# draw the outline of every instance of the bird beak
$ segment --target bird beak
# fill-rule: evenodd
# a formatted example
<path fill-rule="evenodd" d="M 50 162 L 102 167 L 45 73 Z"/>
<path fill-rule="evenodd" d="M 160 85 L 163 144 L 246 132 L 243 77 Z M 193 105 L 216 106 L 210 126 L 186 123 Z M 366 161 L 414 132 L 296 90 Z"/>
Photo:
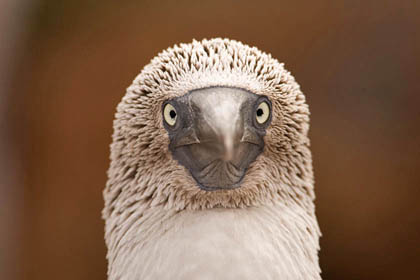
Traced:
<path fill-rule="evenodd" d="M 190 109 L 191 122 L 182 132 L 172 139 L 172 151 L 174 158 L 187 168 L 198 183 L 201 188 L 206 190 L 229 189 L 239 187 L 249 165 L 262 151 L 264 146 L 263 133 L 252 127 L 251 117 L 254 109 L 253 105 L 258 96 L 241 89 L 218 87 L 196 90 L 185 97 L 183 101 Z"/>
<path fill-rule="evenodd" d="M 205 143 L 204 148 L 211 150 L 215 157 L 226 162 L 232 161 L 237 153 L 240 140 L 243 134 L 243 116 L 241 115 L 240 108 L 244 97 L 234 92 L 227 91 L 224 89 L 217 88 L 208 93 L 204 92 L 196 92 L 191 97 L 192 108 L 195 108 L 196 123 L 196 132 L 200 142 Z"/>

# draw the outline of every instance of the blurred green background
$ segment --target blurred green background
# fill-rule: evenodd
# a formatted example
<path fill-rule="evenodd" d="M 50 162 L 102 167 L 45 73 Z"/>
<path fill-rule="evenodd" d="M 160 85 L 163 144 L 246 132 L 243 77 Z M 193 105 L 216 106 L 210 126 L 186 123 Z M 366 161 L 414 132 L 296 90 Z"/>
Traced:
<path fill-rule="evenodd" d="M 316 179 L 317 213 L 322 232 L 320 259 L 324 279 L 417 279 L 420 261 L 420 76 L 420 1 L 232 1 L 116 1 L 0 0 L 0 279 L 106 279 L 105 245 L 103 240 L 102 191 L 105 183 L 114 111 L 126 88 L 149 60 L 163 49 L 181 42 L 189 42 L 194 38 L 229 37 L 264 50 L 286 64 L 286 68 L 293 73 L 305 93 L 312 112 L 311 135 Z"/>

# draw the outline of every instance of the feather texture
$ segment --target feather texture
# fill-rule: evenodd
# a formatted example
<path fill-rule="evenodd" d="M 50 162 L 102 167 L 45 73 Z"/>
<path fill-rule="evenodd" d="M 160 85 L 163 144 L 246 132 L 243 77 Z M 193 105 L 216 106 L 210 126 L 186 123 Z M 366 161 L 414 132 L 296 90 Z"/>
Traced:
<path fill-rule="evenodd" d="M 309 110 L 299 86 L 283 65 L 269 55 L 236 41 L 225 39 L 211 39 L 173 47 L 161 53 L 152 60 L 135 79 L 118 106 L 115 118 L 107 185 L 104 191 L 105 207 L 102 214 L 106 221 L 105 236 L 108 249 L 109 279 L 320 279 L 318 256 L 320 231 L 315 216 L 312 163 L 307 134 L 309 127 Z M 273 106 L 273 119 L 264 138 L 265 146 L 263 153 L 249 166 L 240 188 L 210 192 L 199 189 L 188 171 L 174 160 L 168 150 L 169 138 L 162 124 L 161 106 L 165 100 L 183 95 L 192 90 L 214 86 L 236 87 L 269 97 Z"/>

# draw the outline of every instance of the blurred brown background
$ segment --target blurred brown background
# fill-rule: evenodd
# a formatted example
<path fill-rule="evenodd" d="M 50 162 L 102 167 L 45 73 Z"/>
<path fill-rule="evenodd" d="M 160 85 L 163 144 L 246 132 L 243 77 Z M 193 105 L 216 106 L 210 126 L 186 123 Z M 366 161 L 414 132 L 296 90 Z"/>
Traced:
<path fill-rule="evenodd" d="M 0 0 L 0 279 L 106 279 L 105 247 L 103 239 L 102 192 L 106 179 L 110 139 L 114 111 L 126 88 L 149 60 L 161 50 L 180 42 L 189 42 L 194 38 L 229 37 L 257 46 L 285 63 L 301 85 L 312 110 L 311 136 L 316 180 L 317 212 L 322 232 L 320 260 L 324 279 L 417 279 L 420 261 L 420 79 L 420 1 L 189 1 L 114 1 Z"/>

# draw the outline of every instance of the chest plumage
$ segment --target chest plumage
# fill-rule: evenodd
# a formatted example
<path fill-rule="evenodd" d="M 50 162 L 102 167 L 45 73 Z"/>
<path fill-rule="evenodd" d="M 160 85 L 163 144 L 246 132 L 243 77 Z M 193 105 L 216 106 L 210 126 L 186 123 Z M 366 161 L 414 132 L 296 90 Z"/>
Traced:
<path fill-rule="evenodd" d="M 132 226 L 138 226 L 138 230 L 131 230 L 124 237 L 120 255 L 114 260 L 113 269 L 111 275 L 115 272 L 115 278 L 130 279 L 278 279 L 281 275 L 281 279 L 317 279 L 319 272 L 316 264 L 317 258 L 314 254 L 317 250 L 317 235 L 309 229 L 316 227 L 312 218 L 298 209 L 292 209 L 279 205 L 263 206 L 243 209 L 217 209 L 194 211 L 168 212 L 157 208 L 145 212 L 145 216 Z"/>

